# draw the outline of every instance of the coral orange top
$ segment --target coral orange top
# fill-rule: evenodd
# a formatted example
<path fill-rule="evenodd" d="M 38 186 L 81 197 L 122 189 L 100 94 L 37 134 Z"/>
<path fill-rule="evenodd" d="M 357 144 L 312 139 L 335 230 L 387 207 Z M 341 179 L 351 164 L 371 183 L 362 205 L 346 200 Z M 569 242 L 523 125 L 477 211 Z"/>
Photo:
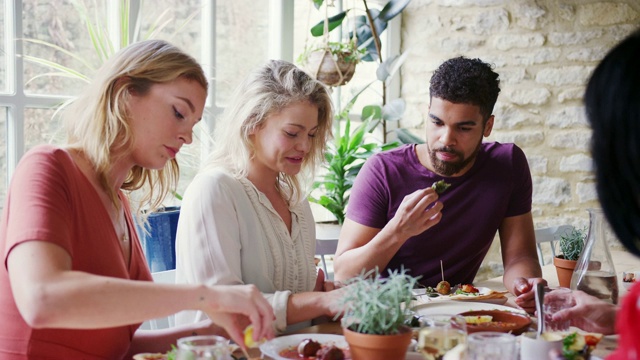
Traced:
<path fill-rule="evenodd" d="M 121 359 L 126 354 L 134 333 L 140 324 L 92 330 L 50 329 L 35 329 L 28 326 L 20 315 L 13 298 L 7 271 L 7 258 L 15 246 L 26 241 L 43 241 L 56 244 L 66 250 L 71 257 L 73 270 L 117 278 L 151 281 L 151 276 L 134 227 L 128 202 L 122 193 L 118 194 L 123 202 L 132 245 L 130 265 L 125 264 L 120 245 L 111 221 L 94 188 L 65 150 L 49 145 L 34 147 L 24 156 L 14 174 L 8 193 L 0 225 L 0 249 L 2 253 L 4 266 L 0 268 L 0 359 L 41 359 L 46 358 L 75 359 Z"/>

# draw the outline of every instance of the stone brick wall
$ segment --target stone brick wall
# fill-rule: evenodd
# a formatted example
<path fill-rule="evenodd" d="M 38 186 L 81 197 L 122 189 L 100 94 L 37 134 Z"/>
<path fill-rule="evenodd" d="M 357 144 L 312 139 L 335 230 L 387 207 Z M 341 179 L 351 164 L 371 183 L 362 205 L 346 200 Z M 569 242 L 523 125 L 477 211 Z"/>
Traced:
<path fill-rule="evenodd" d="M 588 226 L 587 208 L 598 206 L 589 147 L 591 132 L 585 118 L 582 97 L 585 83 L 594 67 L 610 48 L 640 25 L 640 0 L 599 1 L 583 0 L 413 0 L 404 12 L 402 19 L 402 49 L 411 49 L 411 54 L 403 66 L 401 95 L 407 102 L 407 112 L 401 125 L 424 137 L 424 126 L 429 102 L 428 83 L 433 70 L 446 59 L 461 55 L 480 58 L 493 64 L 501 79 L 501 92 L 494 112 L 496 116 L 494 131 L 487 141 L 514 142 L 527 154 L 533 177 L 533 214 L 536 227 L 567 223 L 582 227 Z M 501 271 L 499 247 L 496 241 L 478 277 L 492 276 Z M 611 246 L 620 246 L 611 235 Z"/>

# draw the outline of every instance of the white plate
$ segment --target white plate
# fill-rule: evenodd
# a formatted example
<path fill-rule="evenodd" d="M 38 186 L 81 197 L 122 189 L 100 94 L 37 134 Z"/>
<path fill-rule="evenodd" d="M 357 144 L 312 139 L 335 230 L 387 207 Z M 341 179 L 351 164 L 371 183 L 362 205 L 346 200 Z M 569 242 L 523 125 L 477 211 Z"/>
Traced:
<path fill-rule="evenodd" d="M 324 345 L 330 343 L 340 348 L 348 348 L 348 345 L 343 335 L 325 334 L 296 334 L 292 335 L 288 335 L 275 338 L 260 345 L 260 349 L 262 353 L 276 360 L 290 360 L 279 356 L 280 351 L 293 346 L 297 347 L 300 342 L 305 339 L 312 339 Z"/>
<path fill-rule="evenodd" d="M 414 307 L 413 309 L 418 315 L 441 314 L 457 314 L 468 311 L 487 310 L 501 310 L 514 312 L 523 314 L 527 314 L 524 310 L 497 304 L 479 302 L 459 301 L 448 301 L 444 302 L 432 302 L 419 305 Z"/>

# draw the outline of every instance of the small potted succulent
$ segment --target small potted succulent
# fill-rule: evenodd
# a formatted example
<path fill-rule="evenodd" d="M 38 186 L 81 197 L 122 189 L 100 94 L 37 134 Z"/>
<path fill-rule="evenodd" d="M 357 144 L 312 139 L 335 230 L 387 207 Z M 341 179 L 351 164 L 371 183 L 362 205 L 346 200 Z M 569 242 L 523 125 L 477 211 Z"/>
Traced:
<path fill-rule="evenodd" d="M 405 323 L 413 314 L 409 306 L 412 299 L 412 290 L 418 279 L 410 276 L 403 270 L 389 272 L 388 276 L 384 277 L 376 269 L 347 281 L 346 291 L 342 300 L 343 310 L 341 314 L 343 333 L 350 349 L 353 360 L 389 360 L 404 359 L 412 336 L 412 330 Z"/>
<path fill-rule="evenodd" d="M 561 254 L 557 255 L 553 260 L 557 273 L 560 286 L 570 288 L 571 278 L 578 259 L 584 248 L 586 235 L 586 229 L 573 228 L 571 231 L 561 235 L 558 244 Z"/>

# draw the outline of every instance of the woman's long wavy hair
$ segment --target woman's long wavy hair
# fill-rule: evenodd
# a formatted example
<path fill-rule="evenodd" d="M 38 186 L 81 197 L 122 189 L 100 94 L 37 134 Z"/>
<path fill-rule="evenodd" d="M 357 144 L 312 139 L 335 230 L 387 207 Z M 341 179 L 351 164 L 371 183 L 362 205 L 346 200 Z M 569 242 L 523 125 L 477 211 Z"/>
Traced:
<path fill-rule="evenodd" d="M 640 72 L 637 62 L 640 57 L 640 30 L 637 30 L 610 51 L 594 71 L 587 86 L 584 98 L 587 116 L 593 130 L 591 149 L 595 165 L 598 197 L 604 212 L 608 220 L 620 241 L 633 253 L 640 256 Z"/>
<path fill-rule="evenodd" d="M 301 178 L 302 174 L 313 176 L 314 170 L 324 158 L 325 145 L 330 138 L 333 114 L 331 100 L 327 87 L 293 64 L 282 60 L 271 60 L 252 72 L 236 89 L 231 97 L 232 101 L 226 109 L 214 131 L 214 144 L 215 148 L 204 168 L 222 167 L 237 178 L 247 177 L 250 162 L 254 155 L 254 146 L 249 135 L 259 128 L 271 114 L 275 114 L 292 104 L 306 101 L 318 107 L 318 127 L 309 153 L 303 161 L 301 172 L 294 177 L 281 173 L 276 185 L 286 199 L 292 204 L 297 203 L 304 195 Z"/>
<path fill-rule="evenodd" d="M 162 40 L 149 40 L 135 43 L 121 50 L 103 65 L 88 88 L 65 111 L 65 117 L 69 147 L 82 152 L 94 166 L 100 183 L 112 200 L 115 206 L 120 207 L 116 192 L 107 182 L 107 175 L 113 162 L 129 153 L 135 137 L 145 135 L 133 133 L 130 127 L 127 106 L 130 94 L 130 89 L 144 96 L 154 84 L 167 83 L 182 77 L 195 81 L 207 91 L 208 82 L 202 69 L 195 59 L 174 46 Z M 133 166 L 121 188 L 125 190 L 135 190 L 145 187 L 146 191 L 141 197 L 140 209 L 147 208 L 151 211 L 157 209 L 169 191 L 175 189 L 179 178 L 179 169 L 176 159 L 171 159 L 162 170 L 154 170 Z"/>

